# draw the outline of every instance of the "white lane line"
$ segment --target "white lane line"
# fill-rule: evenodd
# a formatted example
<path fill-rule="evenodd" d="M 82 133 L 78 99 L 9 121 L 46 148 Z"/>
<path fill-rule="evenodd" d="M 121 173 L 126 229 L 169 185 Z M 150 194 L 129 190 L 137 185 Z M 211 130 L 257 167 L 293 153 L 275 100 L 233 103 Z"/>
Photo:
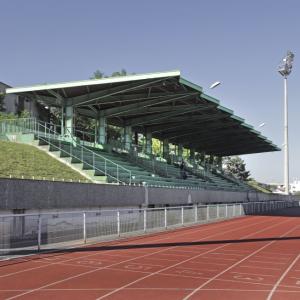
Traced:
<path fill-rule="evenodd" d="M 265 264 L 280 265 L 286 265 L 286 263 L 280 262 L 273 262 L 267 261 L 269 262 L 256 260 L 255 259 L 253 260 L 249 260 L 250 263 L 254 263 Z"/>
<path fill-rule="evenodd" d="M 214 230 L 216 226 L 213 226 L 213 228 L 203 227 L 202 226 L 198 224 L 193 228 L 188 230 L 188 232 L 181 233 L 178 237 L 184 236 L 197 233 L 205 233 L 205 232 Z M 49 266 L 55 265 L 58 263 L 56 262 L 51 262 L 49 264 L 37 267 L 22 270 L 3 275 L 0 275 L 0 278 L 5 277 L 11 276 L 29 271 L 37 269 L 45 268 Z M 94 253 L 92 254 L 86 255 L 82 257 L 77 257 L 60 261 L 61 262 L 67 262 L 76 260 L 80 258 L 84 258 L 83 259 L 99 255 L 99 253 Z M 111 246 L 123 246 L 127 244 L 125 243 L 132 243 L 133 241 L 132 240 L 128 241 L 126 240 L 122 240 L 124 241 L 115 241 L 113 242 L 117 242 Z M 232 226 L 232 222 L 227 222 L 224 224 L 218 224 L 216 223 L 211 225 L 217 225 L 222 228 Z M 164 238 L 160 238 L 153 241 L 150 241 L 151 243 L 160 241 L 165 240 L 169 240 L 175 237 L 165 236 Z M 249 218 L 244 218 L 239 220 L 239 223 L 248 223 L 248 221 L 252 221 L 254 220 L 249 220 Z M 100 247 L 110 247 L 112 242 L 109 242 L 109 244 L 102 244 L 102 246 L 100 242 Z M 140 239 L 146 240 L 154 236 L 146 236 Z M 44 261 L 42 260 L 51 260 L 43 257 L 38 259 L 42 262 Z M 28 262 L 30 263 L 33 261 L 24 259 L 21 258 L 21 260 L 24 260 L 24 263 Z M 109 254 L 104 252 L 100 254 L 103 255 L 107 255 Z M 97 247 L 97 244 L 93 245 L 91 246 L 93 247 Z M 63 254 L 59 254 L 60 257 L 66 254 L 64 254 L 63 252 Z M 258 222 L 260 223 L 258 224 L 267 222 L 268 221 L 263 221 L 265 222 Z M 54 254 L 50 257 L 52 257 L 56 254 Z M 89 247 L 88 245 L 87 248 Z M 114 255 L 109 255 L 112 256 Z"/>
<path fill-rule="evenodd" d="M 213 277 L 209 280 L 204 283 L 197 288 L 191 293 L 185 297 L 184 296 L 183 300 L 187 300 L 188 299 L 197 292 L 202 289 L 202 288 L 228 271 L 237 266 L 241 263 L 245 261 L 251 257 L 255 255 L 272 244 L 276 242 L 275 240 L 273 241 L 272 241 L 263 246 L 244 258 L 218 274 Z M 298 225 L 296 226 L 284 234 L 279 237 L 283 237 L 294 231 L 299 228 L 300 225 Z"/>
<path fill-rule="evenodd" d="M 244 254 L 233 254 L 227 253 L 215 252 L 217 253 L 212 253 L 209 255 L 217 255 L 224 256 L 222 255 L 229 256 L 237 256 L 238 257 L 246 255 Z"/>
<path fill-rule="evenodd" d="M 52 286 L 56 284 L 60 283 L 76 278 L 92 273 L 93 273 L 99 270 L 107 269 L 110 267 L 114 266 L 127 262 L 146 257 L 174 248 L 175 247 L 170 247 L 165 249 L 164 249 L 154 252 L 141 256 L 134 258 L 133 258 L 120 262 L 104 267 L 99 268 L 82 273 L 72 276 L 66 278 L 61 280 L 57 281 L 51 283 L 32 290 L 28 292 L 19 294 L 6 299 L 7 300 L 14 299 L 24 295 L 27 294 L 40 290 L 46 287 Z M 249 227 L 253 227 L 252 221 L 251 224 L 248 224 L 244 226 L 239 227 L 237 226 L 233 229 L 227 230 L 220 233 L 209 235 L 201 239 L 196 240 L 198 241 L 205 240 L 205 239 L 217 236 L 221 234 L 222 235 L 229 232 L 239 231 L 240 229 L 244 229 Z M 261 221 L 263 222 L 255 223 L 256 226 L 257 224 L 270 223 L 267 221 Z M 272 226 L 272 227 L 277 225 L 279 224 L 277 224 Z M 235 224 L 232 225 L 236 225 L 236 222 L 235 223 Z"/>
<path fill-rule="evenodd" d="M 217 257 L 213 257 L 214 261 L 215 260 L 230 261 L 236 261 L 237 259 L 238 258 L 233 259 L 235 258 L 227 258 Z M 204 259 L 211 259 L 212 257 L 201 257 Z"/>
<path fill-rule="evenodd" d="M 281 269 L 279 268 L 271 268 L 267 267 L 253 266 L 239 266 L 239 268 L 249 268 L 253 269 L 254 267 L 254 269 L 269 270 L 277 271 L 281 271 Z"/>
<path fill-rule="evenodd" d="M 127 284 L 119 288 L 112 292 L 106 294 L 96 299 L 97 300 L 103 299 L 121 290 L 138 282 L 145 279 L 150 277 L 154 275 L 160 274 L 160 273 L 175 267 L 181 264 L 185 263 L 194 259 L 201 256 L 214 251 L 222 248 L 228 246 L 228 244 L 224 244 L 226 245 L 222 245 L 205 253 L 203 253 L 189 259 L 187 259 L 172 266 L 169 266 L 161 270 L 154 272 L 153 273 L 146 276 L 142 277 Z M 242 238 L 240 238 L 240 240 L 244 239 L 252 235 L 265 231 L 269 229 L 283 224 L 291 220 L 285 220 L 285 221 L 278 223 L 257 231 L 253 233 L 247 235 Z"/>
<path fill-rule="evenodd" d="M 298 255 L 289 266 L 278 280 L 275 284 L 273 288 L 269 294 L 266 300 L 270 300 L 275 292 L 277 288 L 287 274 L 296 263 L 299 259 L 300 258 L 300 254 L 298 254 Z"/>
<path fill-rule="evenodd" d="M 255 273 L 241 272 L 231 272 L 229 273 L 239 274 L 252 275 L 266 277 L 277 277 L 274 275 L 259 274 Z"/>

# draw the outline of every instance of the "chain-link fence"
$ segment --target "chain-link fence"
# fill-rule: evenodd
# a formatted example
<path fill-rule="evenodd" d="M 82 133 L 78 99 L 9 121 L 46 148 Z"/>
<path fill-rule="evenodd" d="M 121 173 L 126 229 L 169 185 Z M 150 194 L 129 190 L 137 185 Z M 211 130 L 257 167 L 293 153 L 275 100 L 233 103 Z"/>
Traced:
<path fill-rule="evenodd" d="M 14 252 L 20 252 L 29 253 L 38 250 L 43 250 L 64 248 L 76 245 L 118 238 L 124 236 L 142 234 L 146 232 L 157 231 L 200 223 L 204 223 L 232 218 L 247 215 L 263 213 L 284 208 L 300 206 L 298 201 L 268 201 L 266 202 L 258 202 L 199 205 L 157 208 L 85 211 L 33 214 L 0 215 L 0 254 L 8 254 Z"/>

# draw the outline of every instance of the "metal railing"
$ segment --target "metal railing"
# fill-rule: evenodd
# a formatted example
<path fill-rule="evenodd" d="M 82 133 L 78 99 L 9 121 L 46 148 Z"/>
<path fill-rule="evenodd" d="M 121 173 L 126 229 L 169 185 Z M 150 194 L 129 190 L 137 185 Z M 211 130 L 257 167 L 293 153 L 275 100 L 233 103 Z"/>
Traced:
<path fill-rule="evenodd" d="M 75 159 L 79 162 L 93 169 L 94 171 L 104 175 L 111 179 L 123 184 L 131 184 L 131 180 L 132 176 L 131 171 L 120 165 L 112 161 L 80 144 L 74 137 L 68 129 L 64 136 L 59 134 L 53 130 L 54 125 L 50 123 L 39 121 L 33 118 L 27 119 L 9 119 L 0 121 L 0 134 L 15 133 L 32 133 L 37 135 L 38 139 L 65 155 Z M 97 163 L 102 163 L 101 167 L 96 166 Z"/>
<path fill-rule="evenodd" d="M 71 246 L 118 238 L 121 236 L 138 235 L 148 232 L 167 230 L 167 229 L 222 220 L 247 215 L 260 214 L 279 209 L 291 207 L 299 207 L 299 201 L 269 201 L 265 202 L 254 202 L 200 205 L 137 209 L 101 210 L 95 210 L 31 214 L 0 215 L 0 253 L 5 254 L 20 251 L 29 251 L 56 249 L 62 249 Z"/>

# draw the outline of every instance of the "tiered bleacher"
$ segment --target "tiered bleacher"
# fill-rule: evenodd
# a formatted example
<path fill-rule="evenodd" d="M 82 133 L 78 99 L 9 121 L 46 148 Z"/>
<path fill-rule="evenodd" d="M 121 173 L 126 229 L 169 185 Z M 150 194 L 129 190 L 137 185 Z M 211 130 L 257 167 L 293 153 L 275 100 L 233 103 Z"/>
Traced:
<path fill-rule="evenodd" d="M 251 189 L 248 185 L 222 173 L 222 157 L 234 155 L 274 151 L 280 150 L 274 144 L 226 107 L 220 106 L 220 101 L 204 93 L 202 87 L 188 81 L 182 77 L 179 71 L 130 75 L 129 76 L 87 80 L 75 82 L 67 82 L 6 89 L 7 94 L 25 95 L 32 100 L 44 105 L 45 109 L 60 111 L 59 119 L 49 124 L 50 118 L 45 122 L 29 119 L 13 122 L 3 122 L 0 127 L 0 136 L 13 140 L 31 142 L 38 141 L 38 144 L 77 168 L 87 173 L 93 181 L 98 182 L 165 187 L 177 187 L 222 190 L 242 191 Z M 78 115 L 94 120 L 94 133 L 85 133 L 75 124 Z M 121 133 L 120 146 L 116 146 L 108 134 L 108 126 L 119 128 Z M 163 148 L 158 157 L 153 156 L 152 139 L 159 140 Z M 143 136 L 144 152 L 134 148 L 134 144 L 138 146 L 138 135 Z M 176 152 L 171 158 L 170 147 L 175 147 Z M 199 157 L 209 158 L 209 163 Z M 190 154 L 183 155 L 183 150 Z M 198 158 L 194 157 L 197 152 Z"/>

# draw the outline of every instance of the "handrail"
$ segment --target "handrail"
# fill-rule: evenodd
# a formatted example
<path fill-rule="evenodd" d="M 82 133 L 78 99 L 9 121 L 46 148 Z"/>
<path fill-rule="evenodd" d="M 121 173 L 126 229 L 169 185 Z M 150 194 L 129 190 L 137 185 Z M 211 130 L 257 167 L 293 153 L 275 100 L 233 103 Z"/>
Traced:
<path fill-rule="evenodd" d="M 98 154 L 82 145 L 75 140 L 73 135 L 71 133 L 67 127 L 67 131 L 69 134 L 68 138 L 71 138 L 72 141 L 75 146 L 80 148 L 83 150 L 92 154 L 93 164 L 93 168 L 96 168 L 94 164 L 95 162 L 95 156 L 100 158 L 103 160 L 104 160 L 105 165 L 104 168 L 104 172 L 106 176 L 108 175 L 113 178 L 117 180 L 119 182 L 125 183 L 125 182 L 119 179 L 119 169 L 123 169 L 124 171 L 129 173 L 129 184 L 131 184 L 131 171 L 116 163 L 110 160 L 99 154 Z M 107 172 L 107 163 L 109 163 L 113 165 L 117 168 L 117 177 L 116 177 L 112 175 Z M 82 155 L 82 159 L 81 159 L 83 162 L 83 152 Z M 43 125 L 39 123 L 37 124 L 40 124 L 43 128 Z M 97 169 L 98 171 L 100 170 L 98 169 Z M 101 171 L 100 169 L 101 173 L 103 170 Z"/>
<path fill-rule="evenodd" d="M 87 148 L 76 141 L 70 131 L 68 138 L 71 138 L 72 142 L 70 145 L 70 151 L 69 155 L 78 159 L 83 163 L 93 167 L 96 171 L 104 172 L 102 170 L 94 166 L 95 158 L 98 157 L 104 161 L 104 171 L 105 176 L 108 176 L 112 178 L 117 180 L 118 182 L 126 184 L 127 183 L 119 179 L 119 175 L 120 169 L 128 173 L 129 179 L 129 186 L 131 183 L 132 176 L 131 171 L 122 166 Z M 6 121 L 12 122 L 15 124 L 7 124 L 10 126 L 14 126 L 16 131 L 16 128 L 20 126 L 23 132 L 25 128 L 25 131 L 37 133 L 40 139 L 41 134 L 45 134 L 45 136 L 49 138 L 52 136 L 59 140 L 61 146 L 61 140 L 65 141 L 67 137 L 63 137 L 53 130 L 50 127 L 54 126 L 54 124 L 38 121 L 34 118 L 25 118 L 23 119 L 10 119 L 0 120 L 0 123 L 5 124 Z M 83 160 L 83 150 L 92 154 L 93 164 L 92 166 L 87 162 Z M 82 157 L 76 157 L 71 153 L 72 149 L 71 148 L 72 144 L 81 149 Z M 107 164 L 110 164 L 116 167 L 117 177 L 114 176 L 107 172 Z M 0 132 L 4 131 L 6 130 L 2 130 L 3 124 L 0 127 Z M 44 142 L 50 144 L 50 141 L 44 140 Z M 22 124 L 18 124 L 19 120 L 20 121 L 24 123 Z M 40 131 L 40 125 L 44 129 Z M 29 125 L 28 128 L 26 128 L 26 125 Z M 56 147 L 55 146 L 52 142 L 52 146 Z M 25 122 L 29 124 L 24 124 Z M 47 123 L 49 126 L 47 128 Z"/>
<path fill-rule="evenodd" d="M 75 144 L 80 146 L 82 148 L 89 152 L 94 156 L 100 157 L 100 158 L 105 160 L 105 161 L 110 163 L 114 165 L 118 168 L 120 168 L 129 173 L 130 178 L 129 179 L 130 183 L 128 184 L 131 184 L 131 170 L 129 170 L 126 168 L 116 163 L 93 151 L 89 149 L 83 145 L 77 143 L 77 142 L 74 138 L 74 137 L 71 133 L 67 127 L 68 134 L 69 133 L 72 140 Z"/>

